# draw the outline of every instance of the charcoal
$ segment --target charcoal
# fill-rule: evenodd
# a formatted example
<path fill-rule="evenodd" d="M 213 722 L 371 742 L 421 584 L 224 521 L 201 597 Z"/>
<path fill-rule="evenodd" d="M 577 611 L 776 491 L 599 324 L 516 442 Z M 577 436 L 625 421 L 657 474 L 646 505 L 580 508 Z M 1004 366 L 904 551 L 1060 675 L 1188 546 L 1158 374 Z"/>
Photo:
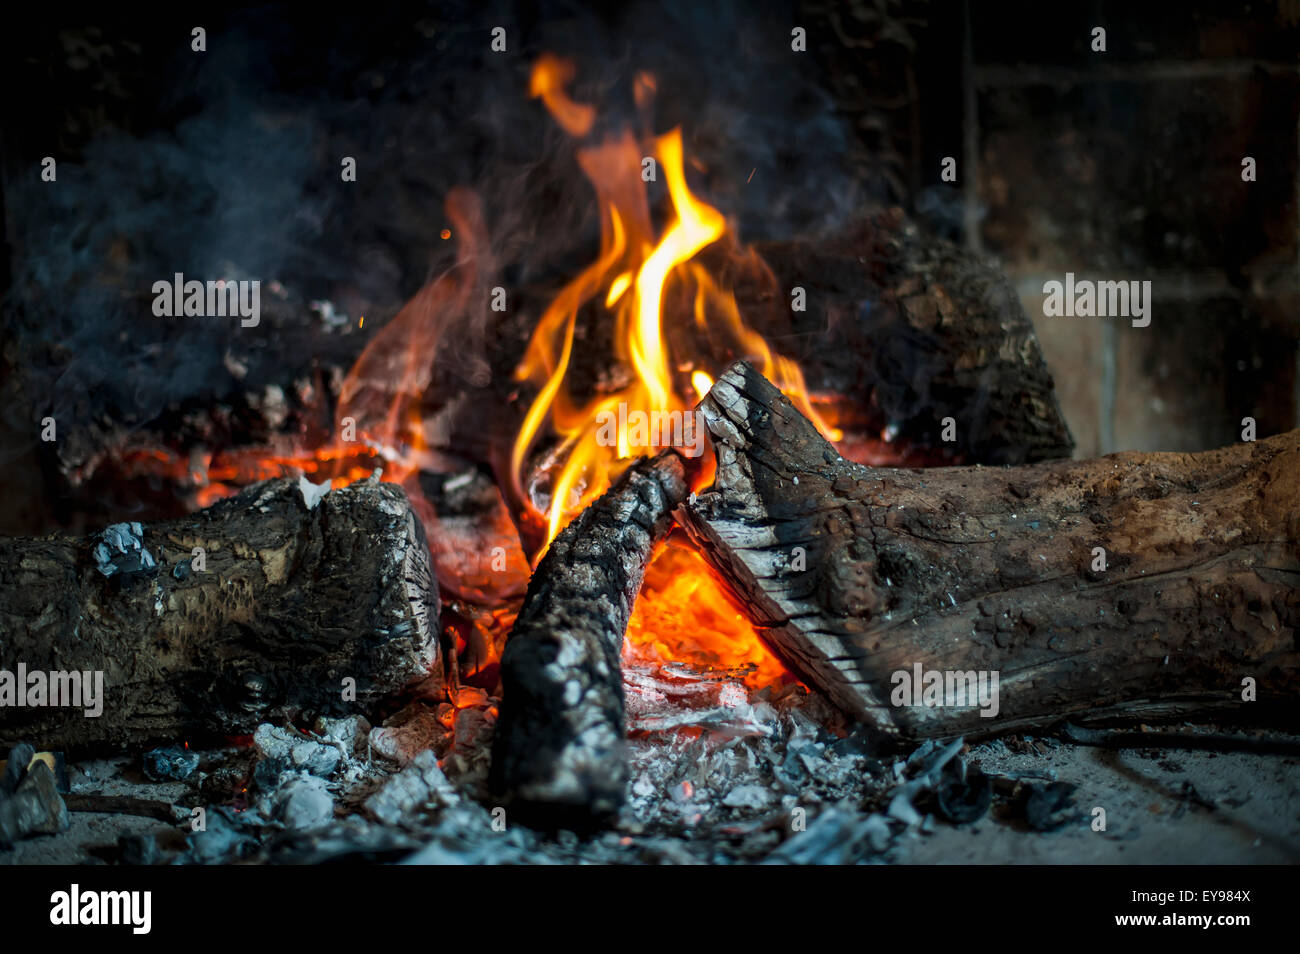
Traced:
<path fill-rule="evenodd" d="M 178 746 L 169 746 L 154 749 L 147 752 L 142 756 L 142 765 L 144 773 L 152 780 L 157 782 L 178 781 L 185 779 L 197 769 L 200 759 L 198 754 Z"/>
<path fill-rule="evenodd" d="M 544 851 L 531 832 L 517 828 L 502 832 L 493 832 L 490 815 L 477 804 L 462 804 L 448 811 L 438 819 L 432 838 L 418 851 L 402 861 L 405 865 L 486 865 L 549 864 L 561 863 L 568 858 L 559 857 L 556 849 L 549 846 Z"/>
<path fill-rule="evenodd" d="M 870 756 L 873 751 L 873 742 L 871 731 L 865 726 L 858 726 L 854 731 L 844 738 L 836 740 L 829 745 L 830 752 L 838 756 Z"/>
<path fill-rule="evenodd" d="M 263 758 L 285 761 L 294 768 L 304 770 L 314 775 L 327 776 L 334 772 L 342 758 L 341 746 L 332 742 L 325 744 L 293 729 L 264 724 L 258 727 L 254 735 L 254 744 Z"/>
<path fill-rule="evenodd" d="M 270 849 L 270 860 L 277 864 L 308 865 L 353 863 L 360 864 L 382 864 L 400 862 L 419 849 L 421 843 L 404 833 L 394 832 L 372 826 L 359 832 L 343 829 L 341 834 L 332 829 L 307 833 L 286 832 L 274 839 Z"/>
<path fill-rule="evenodd" d="M 143 528 L 139 522 L 112 524 L 99 534 L 93 552 L 97 568 L 106 578 L 121 575 L 126 577 L 156 572 L 157 566 L 153 557 L 143 545 Z"/>
<path fill-rule="evenodd" d="M 0 777 L 0 797 L 12 795 L 17 789 L 27 768 L 35 754 L 35 748 L 30 743 L 20 742 L 14 746 L 9 752 L 3 773 Z"/>
<path fill-rule="evenodd" d="M 268 723 L 263 723 L 256 728 L 253 737 L 253 744 L 263 758 L 288 760 L 293 746 L 299 741 L 299 737 L 290 730 L 275 726 Z"/>
<path fill-rule="evenodd" d="M 289 769 L 289 758 L 280 758 L 266 757 L 257 761 L 253 769 L 253 785 L 256 790 L 263 793 L 273 792 L 279 786 L 281 778 Z"/>
<path fill-rule="evenodd" d="M 150 866 L 157 863 L 159 856 L 159 851 L 156 838 L 151 834 L 138 834 L 132 833 L 119 836 L 118 843 L 119 858 L 122 864 L 137 866 Z"/>
<path fill-rule="evenodd" d="M 960 737 L 944 745 L 928 740 L 917 749 L 907 760 L 907 772 L 914 778 L 926 780 L 929 785 L 938 779 L 938 774 L 948 762 L 958 754 L 964 746 L 964 740 Z"/>
<path fill-rule="evenodd" d="M 308 740 L 304 740 L 292 748 L 291 760 L 294 767 L 303 769 L 314 775 L 329 776 L 334 772 L 342 758 L 341 752 L 335 747 Z"/>
<path fill-rule="evenodd" d="M 58 792 L 54 774 L 45 762 L 39 760 L 30 768 L 14 793 L 0 801 L 0 846 L 7 846 L 30 834 L 51 834 L 67 830 L 70 825 L 70 816 L 66 805 Z"/>
<path fill-rule="evenodd" d="M 806 831 L 795 834 L 767 857 L 764 864 L 830 864 L 834 865 L 851 864 L 879 855 L 887 850 L 893 838 L 893 832 L 887 819 L 879 814 L 862 815 L 851 808 L 832 808 L 823 812 L 811 823 Z"/>
<path fill-rule="evenodd" d="M 256 820 L 246 813 L 239 815 L 224 805 L 207 810 L 204 830 L 193 832 L 187 837 L 188 854 L 194 862 L 205 864 L 226 863 L 248 855 L 256 847 L 256 840 L 250 828 Z"/>
<path fill-rule="evenodd" d="M 785 784 L 789 791 L 798 791 L 810 778 L 809 771 L 792 748 L 787 748 L 787 755 L 775 768 L 775 773 L 778 779 Z"/>
<path fill-rule="evenodd" d="M 1082 817 L 1072 798 L 1076 786 L 1072 783 L 1064 782 L 1054 782 L 1049 784 L 1031 786 L 1025 805 L 1026 820 L 1032 829 L 1045 832 L 1054 831 L 1073 821 Z"/>
<path fill-rule="evenodd" d="M 343 751 L 350 756 L 356 755 L 363 745 L 371 729 L 370 723 L 362 716 L 354 715 L 341 718 L 331 718 L 321 717 L 317 719 L 313 727 L 315 733 L 329 742 L 342 746 Z"/>
<path fill-rule="evenodd" d="M 450 741 L 450 706 L 445 714 L 442 709 L 433 709 L 420 700 L 416 700 L 386 720 L 382 726 L 372 730 L 369 736 L 371 746 L 375 754 L 404 766 L 409 764 L 422 753 L 431 749 L 445 751 Z M 439 717 L 447 715 L 447 723 Z"/>
<path fill-rule="evenodd" d="M 955 824 L 966 824 L 974 822 L 983 817 L 991 805 L 993 792 L 992 780 L 978 768 L 972 768 L 963 773 L 955 772 L 945 772 L 935 789 L 936 803 L 940 816 Z"/>
<path fill-rule="evenodd" d="M 918 795 L 926 790 L 926 784 L 920 780 L 912 780 L 901 785 L 896 788 L 890 800 L 886 813 L 889 817 L 901 822 L 909 827 L 921 824 L 923 817 L 914 806 L 913 801 Z"/>
<path fill-rule="evenodd" d="M 911 753 L 906 761 L 907 768 L 919 767 L 929 758 L 937 747 L 937 743 L 933 740 L 927 740 Z"/>
<path fill-rule="evenodd" d="M 761 809 L 770 804 L 773 794 L 769 789 L 753 784 L 739 785 L 726 794 L 723 800 L 723 804 L 729 807 L 752 809 Z"/>

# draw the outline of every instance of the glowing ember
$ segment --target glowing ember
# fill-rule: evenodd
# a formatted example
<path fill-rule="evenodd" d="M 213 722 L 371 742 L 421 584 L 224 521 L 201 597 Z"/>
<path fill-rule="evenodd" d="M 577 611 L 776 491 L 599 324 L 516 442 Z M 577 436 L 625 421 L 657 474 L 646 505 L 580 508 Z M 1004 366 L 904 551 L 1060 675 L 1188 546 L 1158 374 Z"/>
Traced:
<path fill-rule="evenodd" d="M 730 670 L 753 666 L 745 681 L 752 689 L 773 685 L 790 678 L 784 668 L 759 639 L 751 624 L 725 596 L 703 561 L 695 552 L 667 546 L 651 564 L 628 626 L 624 657 L 633 662 L 651 664 L 687 661 L 699 668 Z"/>

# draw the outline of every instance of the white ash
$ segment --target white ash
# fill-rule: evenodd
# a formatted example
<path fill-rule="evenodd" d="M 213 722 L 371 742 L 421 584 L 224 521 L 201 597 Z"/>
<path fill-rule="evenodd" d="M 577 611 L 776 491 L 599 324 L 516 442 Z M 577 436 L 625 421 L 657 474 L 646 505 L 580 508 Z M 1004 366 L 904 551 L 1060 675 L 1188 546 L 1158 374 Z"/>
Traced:
<path fill-rule="evenodd" d="M 742 681 L 748 670 L 706 671 L 676 664 L 658 667 L 628 666 L 625 672 L 632 772 L 629 802 L 619 822 L 630 833 L 690 832 L 693 839 L 713 834 L 734 840 L 733 836 L 756 835 L 748 848 L 774 847 L 792 827 L 796 807 L 811 816 L 824 804 L 850 799 L 860 802 L 886 785 L 883 773 L 861 746 L 843 744 L 828 728 L 840 726 L 843 718 L 797 686 L 748 691 Z"/>
<path fill-rule="evenodd" d="M 377 820 L 389 825 L 397 825 L 413 820 L 418 813 L 428 808 L 444 808 L 458 801 L 455 791 L 443 773 L 433 752 L 425 750 L 365 802 L 366 810 Z"/>
<path fill-rule="evenodd" d="M 797 686 L 751 691 L 742 683 L 749 670 L 709 671 L 676 664 L 658 667 L 628 665 L 625 670 L 631 777 L 626 805 L 612 829 L 588 838 L 537 833 L 496 812 L 486 784 L 499 700 L 478 689 L 463 689 L 453 698 L 420 698 L 373 730 L 364 718 L 318 719 L 309 730 L 266 724 L 256 729 L 252 747 L 203 754 L 203 766 L 186 784 L 170 783 L 177 805 L 207 805 L 207 832 L 188 834 L 183 853 L 163 860 L 204 863 L 243 861 L 310 863 L 333 860 L 403 861 L 410 863 L 565 863 L 872 862 L 889 858 L 902 839 L 919 837 L 927 821 L 914 803 L 960 746 L 927 746 L 891 772 L 827 703 Z"/>
<path fill-rule="evenodd" d="M 294 729 L 261 724 L 255 732 L 253 738 L 254 746 L 262 757 L 283 760 L 293 767 L 317 776 L 328 776 L 333 774 L 346 754 L 341 745 L 311 739 Z"/>
<path fill-rule="evenodd" d="M 371 726 L 364 716 L 355 715 L 342 718 L 318 718 L 312 728 L 321 741 L 337 746 L 344 757 L 349 758 L 365 754 L 366 741 L 371 730 Z"/>
<path fill-rule="evenodd" d="M 452 729 L 454 709 L 449 703 L 433 704 L 424 700 L 416 700 L 386 720 L 382 726 L 372 730 L 369 735 L 369 747 L 374 754 L 402 766 L 408 765 L 423 752 L 432 750 L 441 757 L 447 747 Z"/>
<path fill-rule="evenodd" d="M 334 800 L 324 780 L 316 776 L 300 773 L 281 786 L 270 799 L 264 814 L 291 829 L 309 831 L 327 827 L 334 819 Z"/>
<path fill-rule="evenodd" d="M 298 486 L 303 498 L 304 503 L 308 510 L 313 510 L 321 500 L 331 489 L 331 481 L 327 479 L 319 484 L 311 482 L 304 476 L 300 476 Z"/>

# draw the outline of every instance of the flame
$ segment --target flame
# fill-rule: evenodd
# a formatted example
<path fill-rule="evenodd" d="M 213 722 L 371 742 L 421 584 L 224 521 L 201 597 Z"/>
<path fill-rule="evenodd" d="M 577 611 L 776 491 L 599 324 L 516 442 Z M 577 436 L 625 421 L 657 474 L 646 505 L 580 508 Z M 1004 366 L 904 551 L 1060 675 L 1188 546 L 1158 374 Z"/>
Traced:
<path fill-rule="evenodd" d="M 726 258 L 775 279 L 755 252 L 737 249 L 722 213 L 693 195 L 687 182 L 681 131 L 638 138 L 624 129 L 578 150 L 579 166 L 595 190 L 601 239 L 595 260 L 564 286 L 538 320 L 515 377 L 535 389 L 510 453 L 509 489 L 527 517 L 545 528 L 546 544 L 634 459 L 672 442 L 670 434 L 638 442 L 621 426 L 611 439 L 601 420 L 689 412 L 712 387 L 721 368 L 738 356 L 750 359 L 833 441 L 842 437 L 813 407 L 798 365 L 776 352 L 745 322 L 733 294 L 697 256 L 712 245 Z M 383 467 L 382 479 L 403 485 L 431 540 L 452 541 L 434 554 L 444 594 L 455 589 L 460 539 L 439 531 L 437 517 L 419 489 L 419 473 L 445 471 L 427 441 L 421 410 L 442 345 L 475 326 L 495 274 L 479 203 L 470 192 L 455 189 L 448 196 L 442 240 L 455 238 L 456 262 L 375 333 L 342 383 L 332 431 L 286 438 L 284 446 L 228 450 L 186 459 L 167 451 L 135 451 L 121 461 L 126 472 L 170 473 L 193 486 L 202 507 L 254 480 L 300 473 L 340 487 Z M 685 662 L 708 669 L 748 672 L 746 683 L 756 688 L 789 678 L 695 553 L 667 546 L 651 562 L 628 629 L 627 654 L 638 662 Z M 585 139 L 595 126 L 595 109 L 570 98 L 565 88 L 575 75 L 572 64 L 547 54 L 534 65 L 530 88 L 569 135 Z M 490 675 L 495 659 L 494 635 L 508 629 L 508 619 L 467 618 L 456 638 Z M 657 238 L 642 172 L 645 157 L 653 157 L 666 187 L 671 211 Z M 603 374 L 595 397 L 584 397 L 569 373 L 577 350 L 599 349 L 597 359 L 583 364 Z M 635 101 L 644 114 L 656 90 L 653 76 L 638 73 L 634 88 Z M 712 480 L 711 457 L 693 475 L 697 488 Z"/>
<path fill-rule="evenodd" d="M 634 444 L 624 426 L 610 440 L 608 422 L 641 419 L 677 423 L 711 386 L 719 369 L 700 367 L 713 361 L 707 354 L 684 354 L 670 346 L 665 328 L 665 299 L 671 288 L 693 286 L 695 325 L 726 352 L 751 358 L 833 440 L 841 435 L 823 422 L 809 402 L 802 375 L 794 362 L 773 352 L 761 336 L 746 326 L 732 294 L 720 286 L 694 258 L 729 233 L 724 215 L 692 194 L 686 180 L 681 130 L 647 139 L 648 151 L 666 183 L 672 214 L 662 235 L 655 241 L 642 172 L 646 149 L 627 131 L 578 150 L 579 164 L 596 191 L 601 225 L 601 246 L 594 262 L 562 289 L 544 313 L 517 368 L 516 378 L 538 389 L 515 440 L 511 458 L 512 485 L 518 500 L 545 524 L 547 544 L 572 517 L 607 488 L 632 458 L 651 454 L 672 442 L 667 434 Z M 612 328 L 608 368 L 625 382 L 582 404 L 570 389 L 569 370 L 575 346 L 580 312 L 602 309 Z M 594 110 L 570 100 L 564 88 L 574 75 L 572 64 L 547 54 L 535 64 L 530 88 L 568 133 L 584 137 L 594 124 Z M 530 471 L 528 454 L 548 423 L 556 441 L 554 449 Z M 644 110 L 656 87 L 653 76 L 639 73 L 634 84 L 637 104 Z"/>
<path fill-rule="evenodd" d="M 693 551 L 668 546 L 659 553 L 647 571 L 642 593 L 636 602 L 626 632 L 625 656 L 634 663 L 658 664 L 687 661 L 696 668 L 723 670 L 751 669 L 743 679 L 752 689 L 778 684 L 789 678 L 783 665 L 760 640 L 755 629 L 725 595 L 701 557 Z"/>

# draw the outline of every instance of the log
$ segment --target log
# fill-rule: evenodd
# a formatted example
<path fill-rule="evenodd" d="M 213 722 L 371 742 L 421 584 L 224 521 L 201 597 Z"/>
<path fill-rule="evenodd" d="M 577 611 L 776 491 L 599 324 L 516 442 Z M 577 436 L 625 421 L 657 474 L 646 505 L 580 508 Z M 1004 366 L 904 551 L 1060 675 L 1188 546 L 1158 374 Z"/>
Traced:
<path fill-rule="evenodd" d="M 998 268 L 952 242 L 923 233 L 896 206 L 871 212 L 840 233 L 795 241 L 758 243 L 754 248 L 771 272 L 744 266 L 744 259 L 732 259 L 724 268 L 721 284 L 733 287 L 742 314 L 774 347 L 800 363 L 810 387 L 845 404 L 849 429 L 876 435 L 888 431 L 896 462 L 940 461 L 947 463 L 1019 464 L 1070 456 L 1074 445 L 1034 330 L 1012 284 Z M 791 310 L 791 290 L 804 289 L 807 310 Z M 951 416 L 958 426 L 955 440 L 943 441 L 943 419 Z"/>
<path fill-rule="evenodd" d="M 584 831 L 614 816 L 623 803 L 628 777 L 621 656 L 626 626 L 653 550 L 673 525 L 672 511 L 687 495 L 686 472 L 682 459 L 672 450 L 634 463 L 603 496 L 597 499 L 554 539 L 535 571 L 502 655 L 502 702 L 492 752 L 491 788 L 514 813 L 536 825 Z"/>
<path fill-rule="evenodd" d="M 438 597 L 424 532 L 400 487 L 371 479 L 326 494 L 311 505 L 296 480 L 266 481 L 184 518 L 145 526 L 120 524 L 92 537 L 0 538 L 0 673 L 78 671 L 103 673 L 102 714 L 91 718 L 75 707 L 6 708 L 0 740 L 30 739 L 43 748 L 64 748 L 188 740 L 192 733 L 245 734 L 267 720 L 352 711 L 374 703 L 415 680 L 439 673 Z M 343 679 L 355 679 L 355 700 L 345 697 Z"/>
<path fill-rule="evenodd" d="M 700 406 L 718 458 L 715 484 L 679 508 L 678 520 L 743 606 L 767 643 L 793 670 L 850 714 L 887 734 L 909 738 L 975 737 L 1041 726 L 1076 714 L 1179 718 L 1231 705 L 1248 720 L 1294 710 L 1300 671 L 1300 431 L 1200 454 L 1124 453 L 1088 461 L 1061 461 L 1015 467 L 869 468 L 845 461 L 771 384 L 740 362 L 722 375 Z M 922 673 L 999 673 L 997 715 L 989 706 L 902 704 L 919 665 Z M 1245 678 L 1254 680 L 1259 702 L 1242 704 Z"/>
<path fill-rule="evenodd" d="M 91 400 L 86 388 L 65 393 L 50 382 L 67 383 L 67 352 L 50 339 L 50 322 L 28 319 L 16 340 L 12 402 L 27 422 L 55 416 L 59 441 L 37 443 L 30 470 L 43 469 L 46 480 L 24 492 L 49 498 L 34 510 L 41 520 L 106 519 L 130 506 L 149 519 L 169 519 L 189 509 L 209 478 L 233 485 L 272 475 L 261 469 L 270 457 L 292 459 L 331 442 L 340 382 L 366 346 L 371 357 L 358 366 L 367 399 L 390 408 L 404 382 L 398 355 L 414 337 L 456 350 L 448 372 L 424 381 L 424 368 L 404 385 L 410 391 L 426 384 L 420 410 L 429 447 L 492 466 L 508 484 L 510 448 L 535 391 L 521 387 L 513 374 L 536 322 L 562 286 L 552 277 L 531 282 L 510 293 L 518 305 L 494 317 L 490 330 L 435 304 L 466 293 L 450 278 L 426 286 L 387 326 L 382 313 L 322 337 L 319 316 L 269 295 L 263 320 L 275 337 L 236 334 L 201 351 L 218 357 L 201 373 L 170 381 L 167 406 L 137 408 L 127 401 Z M 812 390 L 832 400 L 833 415 L 873 458 L 908 463 L 1017 463 L 1070 455 L 1073 444 L 1032 326 L 1008 280 L 994 267 L 950 242 L 922 234 L 897 207 L 871 212 L 838 233 L 756 244 L 750 256 L 724 240 L 704 250 L 698 258 L 735 297 L 741 314 L 777 351 L 799 362 Z M 633 370 L 611 366 L 613 326 L 599 294 L 580 310 L 568 380 L 580 404 L 602 395 Z M 699 333 L 694 319 L 695 283 L 673 282 L 664 299 L 666 330 L 676 348 L 709 372 L 742 357 L 732 336 Z M 941 441 L 942 420 L 951 415 L 959 425 L 956 442 Z M 806 311 L 791 310 L 791 291 L 798 286 L 806 293 Z M 111 374 L 109 394 L 128 388 L 130 376 Z M 89 365 L 118 368 L 114 350 Z M 155 323 L 145 300 L 132 309 Z M 714 314 L 714 331 L 727 321 Z M 535 459 L 550 449 L 542 440 Z M 467 342 L 482 340 L 486 353 Z"/>

